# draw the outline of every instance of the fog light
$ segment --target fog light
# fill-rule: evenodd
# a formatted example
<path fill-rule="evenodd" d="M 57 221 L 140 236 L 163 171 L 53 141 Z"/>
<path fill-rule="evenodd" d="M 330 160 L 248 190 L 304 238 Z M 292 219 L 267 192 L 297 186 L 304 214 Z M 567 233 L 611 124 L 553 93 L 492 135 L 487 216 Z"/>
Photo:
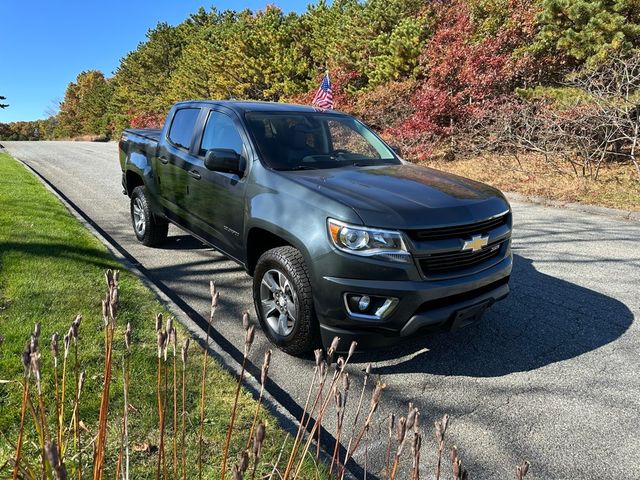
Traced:
<path fill-rule="evenodd" d="M 396 297 L 383 297 L 352 293 L 346 293 L 344 296 L 345 304 L 348 314 L 354 317 L 365 319 L 378 320 L 386 318 L 393 312 L 399 301 Z"/>
<path fill-rule="evenodd" d="M 366 295 L 363 295 L 360 299 L 358 303 L 358 307 L 360 311 L 366 311 L 370 304 L 370 297 Z"/>

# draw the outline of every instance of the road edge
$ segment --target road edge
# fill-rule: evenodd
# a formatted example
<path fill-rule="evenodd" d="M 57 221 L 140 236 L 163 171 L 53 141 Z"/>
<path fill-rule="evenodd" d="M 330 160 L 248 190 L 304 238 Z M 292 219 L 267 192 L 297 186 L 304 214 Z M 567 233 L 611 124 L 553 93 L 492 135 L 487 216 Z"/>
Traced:
<path fill-rule="evenodd" d="M 8 149 L 1 148 L 6 152 L 30 173 L 50 192 L 59 200 L 70 213 L 75 218 L 96 238 L 100 241 L 120 264 L 142 282 L 144 286 L 153 292 L 157 299 L 185 328 L 193 340 L 197 341 L 201 348 L 206 347 L 206 330 L 199 325 L 186 310 L 181 307 L 168 295 L 140 268 L 140 264 L 134 262 L 123 253 L 120 246 L 115 242 L 111 242 L 96 224 L 79 208 L 58 189 L 35 169 L 18 157 L 10 153 Z M 273 415 L 278 422 L 280 428 L 294 437 L 298 431 L 299 421 L 286 405 L 276 399 L 267 385 L 264 390 L 262 404 Z M 223 348 L 213 339 L 217 333 L 214 327 L 207 350 L 209 355 L 218 361 L 221 367 L 236 378 L 240 375 L 242 364 L 234 355 Z M 259 369 L 252 364 L 254 368 L 246 367 L 243 386 L 256 401 L 260 395 Z M 362 477 L 364 470 L 351 459 L 346 470 L 345 478 L 352 480 Z M 335 438 L 322 427 L 322 444 L 327 445 L 335 443 Z M 322 447 L 321 456 L 325 464 L 329 465 L 332 455 Z M 373 479 L 377 478 L 372 472 L 366 472 Z M 204 316 L 198 314 L 200 318 L 204 320 Z M 312 420 L 309 426 L 314 426 Z M 268 379 L 268 383 L 275 383 Z"/>

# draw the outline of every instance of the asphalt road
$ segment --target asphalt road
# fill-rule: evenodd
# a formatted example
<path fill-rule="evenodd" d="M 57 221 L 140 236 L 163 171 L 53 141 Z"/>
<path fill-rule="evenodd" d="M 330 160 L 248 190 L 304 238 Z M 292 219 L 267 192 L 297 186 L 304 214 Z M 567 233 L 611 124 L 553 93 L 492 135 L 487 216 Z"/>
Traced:
<path fill-rule="evenodd" d="M 379 414 L 381 420 L 393 412 L 404 413 L 408 402 L 413 401 L 421 411 L 422 424 L 429 430 L 424 442 L 422 461 L 430 476 L 435 462 L 432 422 L 446 412 L 452 416 L 448 443 L 458 445 L 461 457 L 475 479 L 514 478 L 514 465 L 526 458 L 533 464 L 529 478 L 548 479 L 589 479 L 640 478 L 640 333 L 637 320 L 640 315 L 640 224 L 561 209 L 515 203 L 514 264 L 511 297 L 493 307 L 478 324 L 452 334 L 440 334 L 409 342 L 397 347 L 358 355 L 350 370 L 355 380 L 369 361 L 388 385 Z M 250 279 L 235 264 L 173 227 L 165 247 L 153 250 L 137 244 L 131 228 L 126 197 L 122 195 L 116 144 L 57 142 L 4 142 L 8 151 L 31 166 L 63 193 L 145 269 L 153 281 L 205 316 L 209 313 L 208 280 L 215 279 L 223 294 L 218 329 L 231 344 L 241 347 L 242 332 L 239 319 L 243 309 L 251 308 Z M 279 352 L 273 358 L 271 376 L 281 389 L 279 396 L 290 403 L 303 403 L 313 364 L 312 360 L 293 358 Z M 371 471 L 381 471 L 386 444 L 374 433 L 369 437 L 367 463 Z M 268 344 L 261 333 L 251 359 L 258 367 Z M 356 457 L 362 466 L 365 457 Z"/>

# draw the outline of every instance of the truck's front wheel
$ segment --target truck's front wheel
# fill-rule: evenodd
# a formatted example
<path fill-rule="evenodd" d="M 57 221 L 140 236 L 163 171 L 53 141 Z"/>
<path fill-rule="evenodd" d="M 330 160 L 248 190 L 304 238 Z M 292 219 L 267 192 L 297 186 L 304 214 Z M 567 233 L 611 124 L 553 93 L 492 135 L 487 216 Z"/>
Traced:
<path fill-rule="evenodd" d="M 144 186 L 138 186 L 133 191 L 131 197 L 131 215 L 133 228 L 138 241 L 147 246 L 158 246 L 166 240 L 168 232 L 168 223 L 157 220 L 153 215 L 147 195 Z"/>
<path fill-rule="evenodd" d="M 306 265 L 301 253 L 296 248 L 286 246 L 272 249 L 264 253 L 259 259 L 254 273 L 253 292 L 255 307 L 261 325 L 268 338 L 285 352 L 294 355 L 308 352 L 319 346 L 319 338 L 317 322 L 314 311 L 311 285 Z"/>

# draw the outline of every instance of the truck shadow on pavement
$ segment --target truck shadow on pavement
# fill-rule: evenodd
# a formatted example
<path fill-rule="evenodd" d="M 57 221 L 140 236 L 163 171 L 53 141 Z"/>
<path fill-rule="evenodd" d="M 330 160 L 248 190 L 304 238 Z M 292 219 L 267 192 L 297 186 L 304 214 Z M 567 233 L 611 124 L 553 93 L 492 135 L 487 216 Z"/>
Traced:
<path fill-rule="evenodd" d="M 452 333 L 429 334 L 424 337 L 409 339 L 399 345 L 386 349 L 358 354 L 353 363 L 384 363 L 374 370 L 378 374 L 425 373 L 450 376 L 495 377 L 532 370 L 557 362 L 573 358 L 596 349 L 616 340 L 631 326 L 634 315 L 624 303 L 603 294 L 539 272 L 527 258 L 515 254 L 510 296 L 487 311 L 481 321 L 468 327 Z"/>

